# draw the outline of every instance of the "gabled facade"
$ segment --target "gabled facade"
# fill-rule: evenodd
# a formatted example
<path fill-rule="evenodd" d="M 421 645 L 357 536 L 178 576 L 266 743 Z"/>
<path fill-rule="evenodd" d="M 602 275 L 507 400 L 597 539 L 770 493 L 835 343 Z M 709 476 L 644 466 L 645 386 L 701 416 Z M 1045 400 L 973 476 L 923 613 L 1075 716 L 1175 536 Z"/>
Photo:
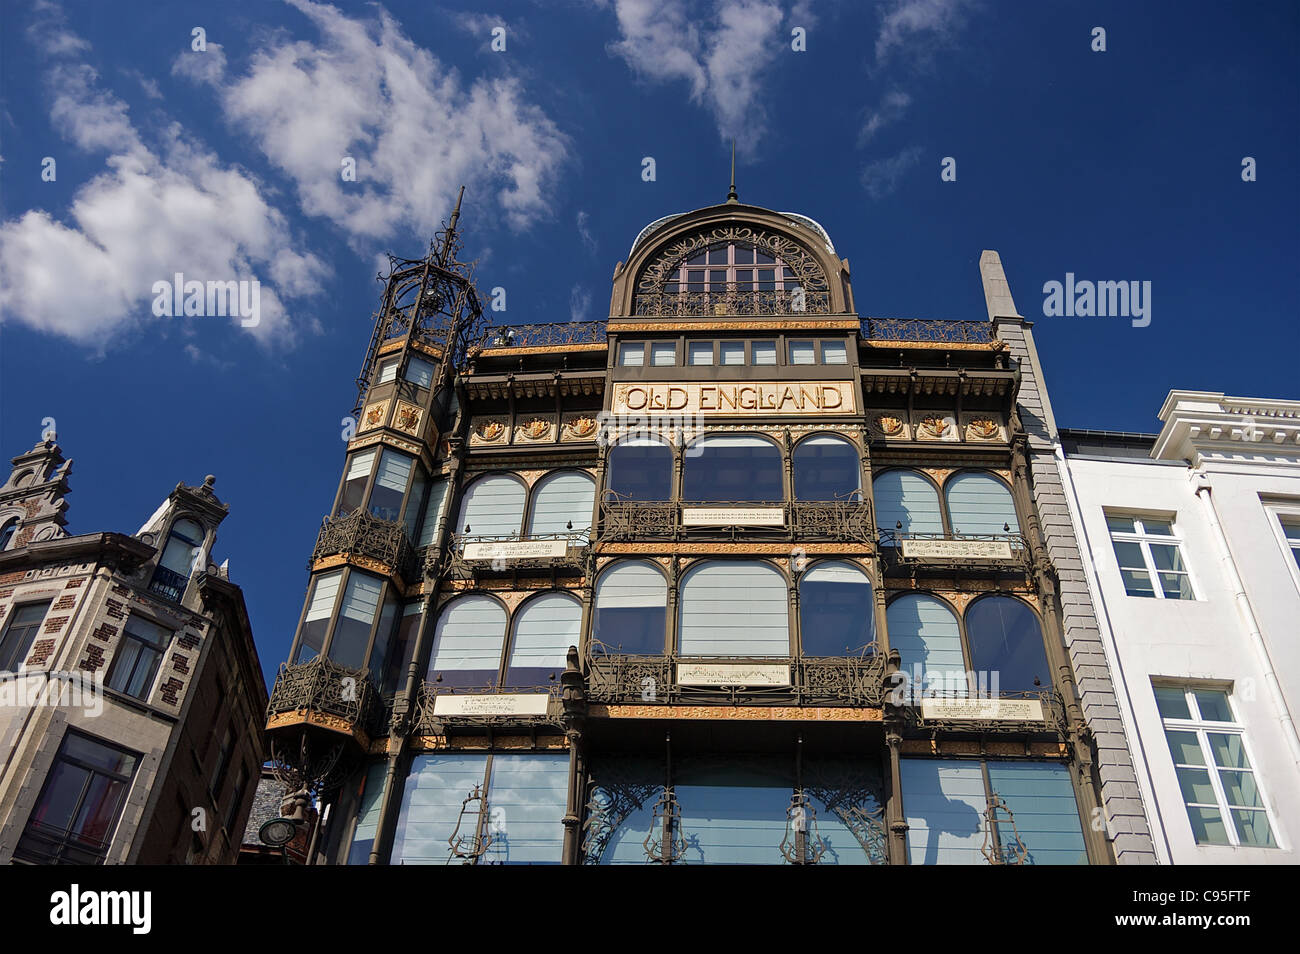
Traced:
<path fill-rule="evenodd" d="M 1180 864 L 1295 864 L 1300 819 L 1292 794 L 1300 785 L 1300 743 L 1295 720 L 1300 691 L 1300 652 L 1295 639 L 1300 611 L 1300 402 L 1233 397 L 1218 393 L 1172 390 L 1159 413 L 1163 426 L 1158 436 L 1070 430 L 1062 433 L 1070 502 L 1085 551 L 1092 553 L 1088 574 L 1140 783 L 1161 861 Z"/>
<path fill-rule="evenodd" d="M 0 505 L 22 514 L 0 560 L 0 864 L 233 863 L 263 757 L 262 713 L 266 694 L 242 596 L 223 568 L 208 563 L 218 526 L 228 510 L 213 494 L 211 476 L 199 487 L 178 485 L 138 534 L 100 533 L 67 536 L 62 518 L 69 466 L 52 439 L 15 459 Z"/>
<path fill-rule="evenodd" d="M 1153 858 L 1137 791 L 1118 794 L 1132 768 L 1123 741 L 1093 730 L 1086 709 L 1110 685 L 1104 659 L 1087 658 L 1089 682 L 1075 678 L 1083 638 L 1069 613 L 1056 558 L 1059 488 L 1044 389 L 1026 322 L 1016 313 L 994 252 L 982 262 L 990 320 L 866 319 L 856 311 L 848 262 L 812 218 L 741 204 L 733 194 L 726 203 L 652 222 L 615 270 L 607 321 L 484 329 L 467 270 L 455 264 L 455 221 L 425 261 L 396 261 L 361 378 L 360 419 L 333 507 L 316 546 L 301 624 L 272 696 L 268 728 L 285 783 L 319 792 L 332 813 L 324 851 L 333 863 L 1109 863 Z"/>

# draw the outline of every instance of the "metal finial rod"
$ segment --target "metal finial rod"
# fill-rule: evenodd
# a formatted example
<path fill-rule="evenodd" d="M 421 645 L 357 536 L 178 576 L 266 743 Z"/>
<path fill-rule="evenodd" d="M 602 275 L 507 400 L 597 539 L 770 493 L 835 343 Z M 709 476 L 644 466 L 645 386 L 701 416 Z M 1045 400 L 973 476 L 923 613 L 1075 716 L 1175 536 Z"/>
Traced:
<path fill-rule="evenodd" d="M 730 189 L 727 198 L 727 203 L 738 203 L 738 194 L 736 189 L 735 176 L 735 141 L 733 137 L 731 145 L 731 176 Z"/>

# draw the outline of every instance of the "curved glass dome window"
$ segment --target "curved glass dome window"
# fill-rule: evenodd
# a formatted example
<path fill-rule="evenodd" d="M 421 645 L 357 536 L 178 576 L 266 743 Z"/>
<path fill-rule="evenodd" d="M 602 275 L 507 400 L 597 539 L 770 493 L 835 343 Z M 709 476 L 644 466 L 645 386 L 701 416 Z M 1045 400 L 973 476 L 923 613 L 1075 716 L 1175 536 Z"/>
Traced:
<path fill-rule="evenodd" d="M 505 684 L 512 687 L 544 687 L 557 683 L 565 667 L 568 647 L 579 645 L 581 626 L 582 606 L 576 598 L 560 593 L 547 593 L 534 598 L 525 603 L 516 616 Z"/>
<path fill-rule="evenodd" d="M 524 484 L 512 476 L 499 474 L 482 477 L 476 480 L 466 489 L 454 533 L 475 536 L 518 536 L 521 527 L 526 495 Z"/>
<path fill-rule="evenodd" d="M 668 276 L 662 291 L 669 295 L 681 292 L 718 294 L 730 291 L 745 292 L 792 292 L 803 287 L 796 274 L 781 258 L 759 248 L 736 243 L 714 244 L 687 258 L 679 265 L 675 276 Z"/>
<path fill-rule="evenodd" d="M 595 588 L 592 630 L 593 649 L 632 655 L 660 655 L 664 653 L 667 616 L 667 584 L 664 576 L 654 565 L 643 562 L 621 562 L 606 570 L 600 577 Z"/>
<path fill-rule="evenodd" d="M 1007 485 L 994 475 L 980 472 L 962 472 L 950 478 L 944 488 L 953 533 L 968 534 L 994 534 L 1019 533 L 1019 528 L 1013 498 Z"/>
<path fill-rule="evenodd" d="M 990 691 L 996 674 L 998 692 L 1003 695 L 1051 689 L 1052 682 L 1040 624 L 1037 616 L 1025 603 L 1010 597 L 990 596 L 973 601 L 965 613 L 966 633 L 974 671 L 983 679 L 986 672 Z"/>
<path fill-rule="evenodd" d="M 786 580 L 768 563 L 741 561 L 707 561 L 694 566 L 682 577 L 680 601 L 679 656 L 785 657 L 790 654 L 789 623 L 789 596 Z"/>
<path fill-rule="evenodd" d="M 857 448 L 847 439 L 830 435 L 817 435 L 805 439 L 797 445 L 793 454 L 794 498 L 801 501 L 861 501 L 861 459 Z"/>
<path fill-rule="evenodd" d="M 464 687 L 493 687 L 497 685 L 507 622 L 506 609 L 488 596 L 468 595 L 453 599 L 439 614 L 428 672 L 429 681 L 443 686 Z"/>
<path fill-rule="evenodd" d="M 880 475 L 872 482 L 878 526 L 881 531 L 903 533 L 943 533 L 944 529 L 938 493 L 934 485 L 921 475 L 905 470 L 890 470 Z"/>
<path fill-rule="evenodd" d="M 785 500 L 781 451 L 770 441 L 758 436 L 727 435 L 703 437 L 692 443 L 685 452 L 682 500 L 686 501 L 743 502 L 772 502 Z"/>
<path fill-rule="evenodd" d="M 672 499 L 673 451 L 667 443 L 651 438 L 632 438 L 616 444 L 610 451 L 607 462 L 608 476 L 607 490 L 616 500 L 630 502 L 667 501 Z"/>
<path fill-rule="evenodd" d="M 803 574 L 799 582 L 801 646 L 803 657 L 825 657 L 853 654 L 872 642 L 874 634 L 874 603 L 870 581 L 861 569 L 847 562 L 836 561 L 818 563 Z"/>

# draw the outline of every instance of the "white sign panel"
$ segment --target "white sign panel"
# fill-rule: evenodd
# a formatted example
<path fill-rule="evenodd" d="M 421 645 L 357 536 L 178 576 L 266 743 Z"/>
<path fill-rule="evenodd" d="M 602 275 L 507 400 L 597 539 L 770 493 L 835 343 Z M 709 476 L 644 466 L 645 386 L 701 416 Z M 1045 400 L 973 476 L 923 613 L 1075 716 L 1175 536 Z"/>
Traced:
<path fill-rule="evenodd" d="M 1043 722 L 1042 704 L 1039 700 L 1005 699 L 926 698 L 921 701 L 921 719 L 936 719 L 949 720 L 954 719 L 1024 721 Z"/>
<path fill-rule="evenodd" d="M 434 714 L 441 716 L 482 716 L 497 715 L 520 716 L 545 716 L 550 696 L 542 694 L 490 694 L 476 695 L 472 694 L 440 695 L 435 698 Z"/>
<path fill-rule="evenodd" d="M 555 540 L 521 541 L 480 543 L 466 543 L 463 554 L 465 560 L 504 560 L 553 557 L 561 557 L 566 554 L 568 545 L 565 539 Z"/>
<path fill-rule="evenodd" d="M 677 680 L 680 685 L 693 686 L 790 686 L 790 673 L 788 664 L 699 664 L 679 663 L 677 667 Z"/>
<path fill-rule="evenodd" d="M 773 508 L 725 508 L 684 507 L 682 511 L 682 521 L 684 526 L 770 526 L 779 527 L 784 525 L 784 509 L 779 507 Z"/>
<path fill-rule="evenodd" d="M 903 557 L 924 559 L 943 558 L 970 559 L 1012 559 L 1011 543 L 1004 541 L 953 540 L 913 540 L 903 539 L 902 544 Z"/>

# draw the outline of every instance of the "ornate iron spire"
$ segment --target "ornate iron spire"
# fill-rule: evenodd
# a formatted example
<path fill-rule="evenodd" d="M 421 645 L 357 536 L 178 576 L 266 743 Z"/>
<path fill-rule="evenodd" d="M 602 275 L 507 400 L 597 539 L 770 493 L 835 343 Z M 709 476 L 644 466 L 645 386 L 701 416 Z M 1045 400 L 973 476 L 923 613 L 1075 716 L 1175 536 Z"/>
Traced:
<path fill-rule="evenodd" d="M 727 204 L 738 204 L 738 194 L 736 189 L 735 176 L 735 141 L 733 137 L 731 145 L 731 177 L 730 188 L 727 199 Z"/>

